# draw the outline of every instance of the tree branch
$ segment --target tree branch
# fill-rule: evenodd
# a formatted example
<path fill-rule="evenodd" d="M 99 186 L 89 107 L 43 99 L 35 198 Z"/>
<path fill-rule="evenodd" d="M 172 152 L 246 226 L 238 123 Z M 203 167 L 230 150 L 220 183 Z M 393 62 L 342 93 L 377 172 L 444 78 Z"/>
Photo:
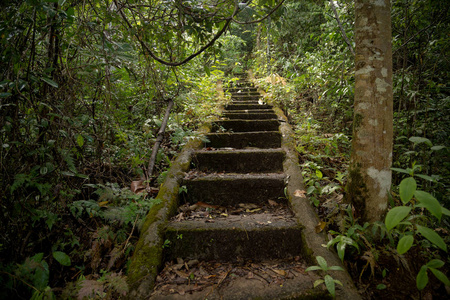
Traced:
<path fill-rule="evenodd" d="M 229 18 L 226 18 L 226 22 L 221 30 L 217 32 L 211 41 L 202 47 L 196 52 L 179 62 L 166 61 L 159 57 L 152 51 L 150 49 L 146 43 L 141 39 L 137 33 L 134 34 L 140 43 L 142 47 L 146 50 L 151 57 L 157 61 L 165 65 L 172 66 L 179 66 L 184 64 L 188 62 L 203 52 L 215 43 L 215 42 L 226 30 L 231 22 L 233 18 L 238 12 L 238 6 L 235 4 L 235 8 L 232 14 Z M 121 7 L 117 4 L 117 0 L 113 0 L 122 18 L 126 23 L 131 30 L 133 28 L 131 24 L 128 20 L 123 12 Z"/>
<path fill-rule="evenodd" d="M 152 152 L 147 171 L 147 179 L 149 180 L 152 174 L 153 174 L 153 170 L 155 165 L 157 153 L 159 149 L 159 147 L 163 139 L 165 131 L 168 121 L 170 115 L 170 111 L 173 107 L 174 103 L 172 99 L 169 99 L 164 118 L 159 131 L 157 135 L 156 141 L 153 147 Z"/>
<path fill-rule="evenodd" d="M 341 23 L 334 4 L 333 0 L 330 0 L 330 4 L 335 16 L 335 18 L 341 31 L 342 36 L 347 44 L 350 51 L 353 55 L 354 57 L 355 53 L 354 50 L 349 40 Z"/>
<path fill-rule="evenodd" d="M 263 21 L 269 17 L 283 4 L 285 0 L 281 0 L 279 4 L 272 9 L 267 15 L 257 20 L 246 22 L 242 22 L 237 20 L 233 18 L 233 22 L 243 25 L 250 24 L 258 23 Z"/>

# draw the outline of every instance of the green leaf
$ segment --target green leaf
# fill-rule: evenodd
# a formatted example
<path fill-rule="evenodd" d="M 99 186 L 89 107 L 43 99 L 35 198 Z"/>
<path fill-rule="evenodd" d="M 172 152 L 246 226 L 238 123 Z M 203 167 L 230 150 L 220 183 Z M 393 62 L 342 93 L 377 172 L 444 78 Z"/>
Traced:
<path fill-rule="evenodd" d="M 430 268 L 430 269 L 435 276 L 437 278 L 446 285 L 449 286 L 450 286 L 450 282 L 446 275 L 442 272 L 436 269 L 432 268 Z"/>
<path fill-rule="evenodd" d="M 325 282 L 323 281 L 325 280 L 319 279 L 315 281 L 314 284 L 314 288 L 315 288 L 321 284 Z"/>
<path fill-rule="evenodd" d="M 441 206 L 442 213 L 447 216 L 450 216 L 450 210 L 446 209 L 448 208 L 442 207 Z"/>
<path fill-rule="evenodd" d="M 307 195 L 312 194 L 310 193 L 314 192 L 315 189 L 316 191 L 316 187 L 315 186 L 311 186 L 309 187 L 308 187 L 307 191 Z"/>
<path fill-rule="evenodd" d="M 409 140 L 410 141 L 414 143 L 415 144 L 425 143 L 426 144 L 431 147 L 432 145 L 431 141 L 429 139 L 421 137 L 410 137 Z"/>
<path fill-rule="evenodd" d="M 419 202 L 433 215 L 440 221 L 442 216 L 442 209 L 438 200 L 428 193 L 423 191 L 417 190 L 414 194 L 414 195 Z"/>
<path fill-rule="evenodd" d="M 443 146 L 434 146 L 430 148 L 432 149 L 430 150 L 437 151 L 438 151 L 447 147 Z"/>
<path fill-rule="evenodd" d="M 338 255 L 341 260 L 342 261 L 343 261 L 345 254 L 346 243 L 341 240 L 337 245 L 336 250 L 337 248 Z"/>
<path fill-rule="evenodd" d="M 436 182 L 436 180 L 430 176 L 422 174 L 416 174 L 415 176 L 419 177 L 426 180 L 433 182 Z"/>
<path fill-rule="evenodd" d="M 11 96 L 12 94 L 8 92 L 3 92 L 1 93 L 0 94 L 0 98 L 5 98 Z"/>
<path fill-rule="evenodd" d="M 429 268 L 441 268 L 445 264 L 442 260 L 436 259 L 432 259 L 434 260 L 431 260 L 425 265 Z"/>
<path fill-rule="evenodd" d="M 411 209 L 410 207 L 404 206 L 398 206 L 400 207 L 395 207 L 390 210 L 387 214 L 385 220 L 386 227 L 388 231 L 389 231 L 397 225 L 410 213 Z"/>
<path fill-rule="evenodd" d="M 332 296 L 335 297 L 335 283 L 333 279 L 330 275 L 325 275 L 324 279 L 327 289 Z"/>
<path fill-rule="evenodd" d="M 208 76 L 211 76 L 210 68 L 208 66 L 204 65 L 204 69 L 205 71 Z"/>
<path fill-rule="evenodd" d="M 387 288 L 388 287 L 384 284 L 378 284 L 376 288 L 379 290 L 383 290 Z"/>
<path fill-rule="evenodd" d="M 447 251 L 447 246 L 442 238 L 433 230 L 427 227 L 417 225 L 417 229 L 419 233 L 432 243 L 440 248 L 445 251 Z"/>
<path fill-rule="evenodd" d="M 53 256 L 61 265 L 65 266 L 69 266 L 71 265 L 71 261 L 69 256 L 65 253 L 60 251 L 55 251 L 54 253 L 53 251 Z"/>
<path fill-rule="evenodd" d="M 84 139 L 82 135 L 80 134 L 78 134 L 76 140 L 79 147 L 82 147 L 84 144 Z"/>
<path fill-rule="evenodd" d="M 399 254 L 403 254 L 407 252 L 411 247 L 414 241 L 414 237 L 411 235 L 404 235 L 399 241 L 397 247 L 397 251 Z"/>
<path fill-rule="evenodd" d="M 422 266 L 416 278 L 416 284 L 418 289 L 420 290 L 424 289 L 428 282 L 427 268 L 426 266 Z"/>
<path fill-rule="evenodd" d="M 316 172 L 316 175 L 319 180 L 323 178 L 323 174 L 320 170 L 316 169 L 315 174 Z"/>
<path fill-rule="evenodd" d="M 399 168 L 392 168 L 390 169 L 397 172 L 404 173 L 409 175 L 413 175 L 410 173 L 412 173 L 410 169 L 407 170 Z"/>
<path fill-rule="evenodd" d="M 41 80 L 45 82 L 51 86 L 56 87 L 54 88 L 58 88 L 58 84 L 54 81 L 48 78 L 42 77 L 41 76 Z"/>
<path fill-rule="evenodd" d="M 413 177 L 409 177 L 402 180 L 399 186 L 399 191 L 400 197 L 403 203 L 406 204 L 410 201 L 413 196 L 415 191 L 416 191 L 417 185 L 416 181 Z"/>
<path fill-rule="evenodd" d="M 320 256 L 316 256 L 316 259 L 318 263 L 322 270 L 324 270 L 324 271 L 328 270 L 327 264 L 326 260 L 322 257 Z"/>
<path fill-rule="evenodd" d="M 311 266 L 305 269 L 306 272 L 310 271 L 321 270 L 322 270 L 322 268 L 318 266 Z"/>
<path fill-rule="evenodd" d="M 35 274 L 33 280 L 33 284 L 37 289 L 42 290 L 48 285 L 49 279 L 49 270 L 47 262 L 45 260 L 41 260 L 43 261 L 40 261 L 40 265 L 36 267 L 35 272 Z"/>

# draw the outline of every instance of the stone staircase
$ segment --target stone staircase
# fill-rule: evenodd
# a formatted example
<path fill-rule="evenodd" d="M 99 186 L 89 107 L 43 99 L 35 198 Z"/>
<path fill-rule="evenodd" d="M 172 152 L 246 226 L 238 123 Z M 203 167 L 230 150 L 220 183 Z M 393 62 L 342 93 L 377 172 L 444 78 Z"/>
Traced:
<path fill-rule="evenodd" d="M 301 176 L 296 161 L 296 154 L 286 149 L 287 131 L 286 119 L 280 110 L 262 102 L 256 88 L 243 77 L 227 90 L 232 94 L 232 102 L 225 106 L 221 119 L 211 123 L 206 142 L 186 150 L 176 161 L 158 196 L 164 201 L 147 219 L 130 270 L 132 298 L 151 299 L 327 299 L 327 292 L 323 289 L 314 289 L 313 284 L 319 277 L 311 272 L 306 273 L 303 269 L 315 262 L 314 255 L 321 255 L 340 264 L 335 255 L 325 254 L 321 244 L 325 242 L 324 236 L 316 237 L 313 228 L 318 220 L 301 193 Z M 346 299 L 358 299 L 356 291 L 345 289 L 340 293 Z M 223 267 L 228 266 L 226 271 L 216 273 L 205 270 Z M 340 280 L 352 286 L 346 273 Z M 180 188 L 185 191 L 180 197 L 173 195 Z"/>
<path fill-rule="evenodd" d="M 166 238 L 172 242 L 165 255 L 167 260 L 175 260 L 181 257 L 187 259 L 226 261 L 255 261 L 290 258 L 300 255 L 301 249 L 301 226 L 294 220 L 290 211 L 281 218 L 262 208 L 270 207 L 269 200 L 275 205 L 289 206 L 284 193 L 286 176 L 283 172 L 283 163 L 286 154 L 281 147 L 281 134 L 278 128 L 280 123 L 271 105 L 262 104 L 256 88 L 246 81 L 237 81 L 237 86 L 228 90 L 232 95 L 232 103 L 226 106 L 223 115 L 223 119 L 212 123 L 212 132 L 207 135 L 208 142 L 204 143 L 204 149 L 194 152 L 190 173 L 196 175 L 195 178 L 185 179 L 182 184 L 187 188 L 186 201 L 191 204 L 202 202 L 215 207 L 220 207 L 225 211 L 233 211 L 250 203 L 255 204 L 254 213 L 242 212 L 238 214 L 215 218 L 213 223 L 200 218 L 192 220 L 172 221 L 166 230 Z M 182 235 L 181 240 L 175 237 Z"/>

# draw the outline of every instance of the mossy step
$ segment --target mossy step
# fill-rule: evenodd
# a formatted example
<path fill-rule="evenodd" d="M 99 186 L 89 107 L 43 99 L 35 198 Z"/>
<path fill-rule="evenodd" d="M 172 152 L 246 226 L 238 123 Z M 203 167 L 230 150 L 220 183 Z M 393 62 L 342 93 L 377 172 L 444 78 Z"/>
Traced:
<path fill-rule="evenodd" d="M 247 88 L 226 88 L 225 90 L 231 93 L 238 92 L 243 92 L 241 93 L 250 92 L 257 92 L 257 88 L 255 87 L 249 87 Z"/>
<path fill-rule="evenodd" d="M 225 133 L 215 133 L 207 134 L 206 137 L 208 141 L 204 143 L 205 147 L 221 148 L 228 147 L 240 149 L 248 147 L 267 148 L 281 148 L 281 133 L 277 131 L 265 132 L 247 132 Z"/>
<path fill-rule="evenodd" d="M 226 110 L 241 110 L 260 109 L 269 109 L 274 107 L 272 105 L 262 104 L 230 104 L 225 107 Z"/>
<path fill-rule="evenodd" d="M 170 245 L 164 252 L 166 260 L 181 258 L 185 259 L 210 260 L 229 262 L 246 260 L 259 261 L 274 259 L 284 259 L 302 255 L 302 227 L 290 217 L 279 217 L 268 213 L 264 214 L 232 215 L 225 218 L 217 218 L 206 222 L 202 220 L 192 220 L 176 221 L 169 223 L 166 231 L 165 240 L 170 240 Z"/>
<path fill-rule="evenodd" d="M 247 149 L 245 150 L 226 150 L 210 151 L 202 150 L 195 153 L 191 162 L 192 167 L 201 171 L 216 172 L 254 173 L 259 172 L 283 172 L 283 162 L 285 158 L 285 152 L 280 149 Z"/>
<path fill-rule="evenodd" d="M 242 89 L 231 92 L 232 96 L 258 96 L 261 94 L 257 91 L 255 91 L 248 89 Z"/>
<path fill-rule="evenodd" d="M 248 100 L 257 100 L 261 98 L 261 96 L 260 94 L 254 95 L 248 95 L 236 94 L 232 94 L 231 99 L 234 100 L 239 100 L 243 101 Z"/>
<path fill-rule="evenodd" d="M 268 119 L 270 120 L 226 120 L 214 121 L 212 124 L 212 132 L 217 132 L 223 130 L 235 132 L 246 132 L 269 131 L 277 131 L 280 124 L 278 120 Z"/>
<path fill-rule="evenodd" d="M 259 100 L 234 100 L 236 99 L 232 100 L 231 104 L 244 105 L 259 105 L 263 104 L 263 102 Z"/>
<path fill-rule="evenodd" d="M 259 120 L 266 119 L 277 119 L 277 115 L 269 110 L 268 112 L 240 112 L 225 112 L 224 111 L 223 116 L 230 119 L 245 119 L 250 120 L 261 119 Z"/>
<path fill-rule="evenodd" d="M 284 199 L 285 175 L 277 173 L 237 174 L 225 173 L 227 174 L 210 174 L 193 178 L 184 179 L 182 184 L 186 186 L 187 189 L 186 200 L 191 203 L 202 202 L 223 206 L 233 206 L 242 203 L 265 203 L 269 200 L 275 200 Z"/>
<path fill-rule="evenodd" d="M 237 88 L 254 88 L 254 85 L 251 83 L 247 81 L 236 81 L 231 84 L 232 87 Z"/>

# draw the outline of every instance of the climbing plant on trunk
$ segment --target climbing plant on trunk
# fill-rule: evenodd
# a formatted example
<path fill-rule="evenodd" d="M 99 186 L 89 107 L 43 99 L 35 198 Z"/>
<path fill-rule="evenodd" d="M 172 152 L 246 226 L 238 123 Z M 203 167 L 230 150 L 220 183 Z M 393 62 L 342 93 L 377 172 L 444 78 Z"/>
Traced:
<path fill-rule="evenodd" d="M 358 216 L 365 221 L 372 221 L 379 220 L 386 210 L 388 201 L 388 194 L 391 184 L 391 173 L 393 134 L 393 107 L 391 29 L 390 0 L 356 0 L 355 5 L 355 90 L 352 151 L 347 188 L 347 198 L 353 205 Z"/>

